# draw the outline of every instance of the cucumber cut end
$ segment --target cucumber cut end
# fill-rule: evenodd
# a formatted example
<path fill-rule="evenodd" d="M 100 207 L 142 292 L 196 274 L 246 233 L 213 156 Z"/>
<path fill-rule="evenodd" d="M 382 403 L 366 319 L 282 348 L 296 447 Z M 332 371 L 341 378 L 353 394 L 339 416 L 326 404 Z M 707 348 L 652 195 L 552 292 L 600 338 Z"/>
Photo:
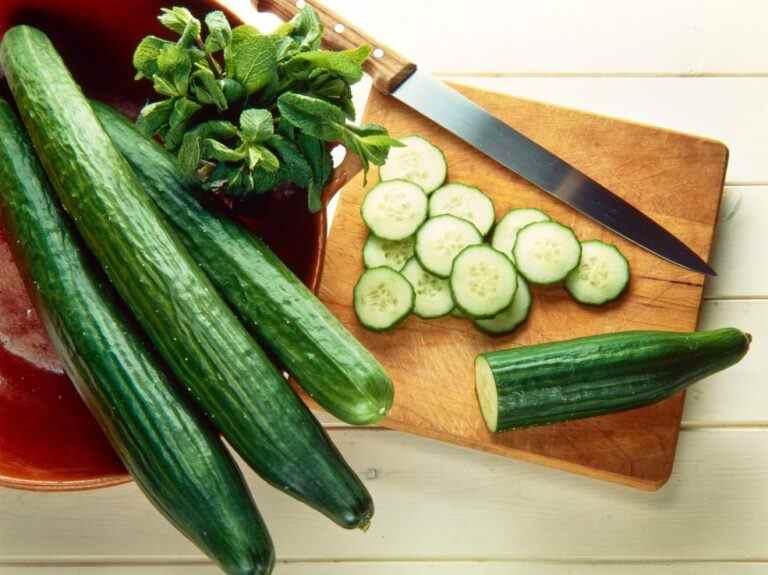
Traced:
<path fill-rule="evenodd" d="M 387 267 L 380 267 L 368 270 L 362 274 L 354 289 L 354 307 L 356 315 L 363 326 L 374 331 L 384 331 L 392 328 L 409 314 L 413 308 L 415 296 L 412 286 L 401 274 Z"/>
<path fill-rule="evenodd" d="M 617 299 L 627 288 L 630 277 L 630 270 L 628 261 L 615 246 L 598 240 L 582 241 L 582 254 L 579 266 L 568 275 L 565 282 L 566 288 L 573 298 L 580 303 L 591 305 L 603 305 Z"/>
<path fill-rule="evenodd" d="M 394 180 L 380 183 L 368 192 L 363 202 L 361 209 L 362 218 L 373 234 L 383 239 L 390 240 L 402 240 L 414 234 L 419 227 L 427 219 L 428 205 L 428 200 L 422 189 L 413 183 L 402 180 Z"/>
<path fill-rule="evenodd" d="M 476 358 L 475 363 L 475 379 L 476 391 L 482 416 L 490 432 L 496 432 L 498 427 L 498 398 L 496 382 L 489 364 L 487 360 L 481 355 Z"/>

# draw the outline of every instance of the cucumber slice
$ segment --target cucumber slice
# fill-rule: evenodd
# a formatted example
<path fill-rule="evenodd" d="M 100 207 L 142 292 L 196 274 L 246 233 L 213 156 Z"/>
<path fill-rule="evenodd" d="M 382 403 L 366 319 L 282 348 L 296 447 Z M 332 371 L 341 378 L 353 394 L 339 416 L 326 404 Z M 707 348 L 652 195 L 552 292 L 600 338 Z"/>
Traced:
<path fill-rule="evenodd" d="M 429 216 L 433 217 L 445 214 L 449 214 L 473 223 L 483 236 L 489 232 L 495 221 L 495 212 L 493 204 L 490 198 L 484 194 L 477 188 L 458 183 L 452 183 L 444 186 L 435 191 L 429 198 Z"/>
<path fill-rule="evenodd" d="M 457 306 L 474 318 L 491 318 L 512 304 L 517 286 L 517 273 L 513 264 L 505 255 L 487 245 L 476 245 L 465 248 L 455 259 L 450 279 L 451 290 Z"/>
<path fill-rule="evenodd" d="M 571 229 L 557 222 L 549 221 L 532 223 L 522 228 L 518 233 L 513 252 L 515 262 L 520 273 L 530 282 L 542 285 L 546 285 L 556 283 L 562 280 L 574 269 L 578 266 L 581 255 L 581 245 Z"/>
<path fill-rule="evenodd" d="M 404 277 L 410 282 L 415 292 L 415 299 L 413 311 L 416 315 L 424 319 L 430 319 L 443 316 L 451 312 L 454 307 L 454 303 L 450 288 L 449 280 L 434 275 L 423 268 L 416 257 L 410 259 L 401 272 Z"/>
<path fill-rule="evenodd" d="M 390 149 L 387 161 L 380 168 L 379 172 L 381 181 L 405 180 L 420 186 L 427 195 L 441 186 L 447 177 L 447 163 L 442 151 L 427 140 L 418 136 L 408 136 L 400 139 L 404 147 Z"/>
<path fill-rule="evenodd" d="M 361 210 L 363 220 L 372 232 L 381 238 L 391 240 L 402 240 L 414 234 L 427 217 L 428 205 L 428 200 L 421 188 L 414 184 L 403 180 L 394 180 L 387 182 L 382 182 L 369 191 L 363 202 Z"/>
<path fill-rule="evenodd" d="M 492 318 L 475 320 L 475 325 L 482 331 L 492 334 L 502 334 L 510 332 L 520 325 L 528 316 L 531 306 L 532 300 L 529 288 L 526 281 L 521 277 L 517 277 L 517 289 L 510 306 Z"/>
<path fill-rule="evenodd" d="M 386 240 L 372 234 L 368 236 L 363 249 L 363 260 L 366 268 L 387 267 L 397 271 L 401 271 L 410 258 L 413 257 L 415 248 L 415 237 L 411 236 L 402 240 Z"/>
<path fill-rule="evenodd" d="M 629 283 L 630 269 L 628 261 L 615 246 L 598 240 L 581 242 L 582 250 L 580 265 L 567 276 L 565 286 L 574 299 L 581 303 L 593 305 L 602 305 L 618 298 L 624 291 Z"/>
<path fill-rule="evenodd" d="M 409 281 L 399 273 L 387 267 L 380 267 L 365 271 L 358 281 L 354 289 L 354 307 L 356 315 L 363 326 L 374 331 L 384 331 L 392 328 L 409 314 L 414 307 L 415 293 Z"/>
<path fill-rule="evenodd" d="M 514 261 L 513 250 L 519 230 L 528 225 L 537 222 L 550 221 L 551 218 L 545 213 L 537 209 L 531 208 L 512 209 L 500 220 L 495 229 L 492 239 L 492 247 L 503 253 L 509 257 Z"/>
<path fill-rule="evenodd" d="M 440 277 L 446 278 L 450 276 L 454 259 L 462 250 L 468 246 L 482 243 L 482 236 L 474 225 L 466 221 L 450 215 L 443 215 L 427 220 L 419 229 L 416 235 L 416 241 L 415 252 L 422 266 L 428 271 Z"/>

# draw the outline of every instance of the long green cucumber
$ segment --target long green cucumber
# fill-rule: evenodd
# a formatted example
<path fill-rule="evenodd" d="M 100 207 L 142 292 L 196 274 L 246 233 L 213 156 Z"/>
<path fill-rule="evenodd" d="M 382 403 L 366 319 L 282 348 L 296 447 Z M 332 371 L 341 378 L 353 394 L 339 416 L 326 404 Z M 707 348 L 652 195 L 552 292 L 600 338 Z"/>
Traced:
<path fill-rule="evenodd" d="M 666 399 L 697 381 L 737 363 L 748 351 L 751 337 L 733 327 L 704 332 L 684 333 L 642 331 L 608 334 L 486 353 L 478 356 L 475 363 L 477 393 L 484 418 L 490 430 L 496 432 L 522 427 L 546 424 L 606 414 L 640 407 Z"/>
<path fill-rule="evenodd" d="M 119 306 L 108 282 L 81 250 L 77 238 L 55 202 L 46 177 L 23 128 L 6 102 L 0 100 L 0 210 L 7 230 L 11 233 L 16 260 L 24 267 L 30 290 L 48 333 L 71 378 L 131 475 L 148 498 L 175 526 L 229 573 L 270 573 L 275 556 L 270 538 L 240 473 L 218 435 L 177 390 L 145 346 L 138 329 Z"/>
<path fill-rule="evenodd" d="M 94 111 L 117 148 L 129 162 L 149 195 L 174 227 L 188 250 L 242 320 L 262 344 L 272 351 L 308 394 L 333 415 L 350 424 L 371 424 L 381 419 L 391 407 L 393 396 L 391 380 L 373 357 L 261 240 L 234 221 L 214 214 L 200 204 L 195 195 L 198 189 L 194 181 L 181 175 L 175 158 L 154 141 L 146 138 L 120 113 L 103 104 L 92 102 Z"/>
<path fill-rule="evenodd" d="M 224 302 L 147 195 L 125 159 L 121 156 L 96 118 L 91 107 L 45 34 L 29 26 L 17 26 L 7 31 L 0 46 L 0 62 L 36 151 L 63 205 L 71 215 L 80 234 L 171 370 L 245 461 L 265 480 L 317 509 L 344 527 L 366 527 L 373 513 L 372 499 L 355 472 L 346 464 L 316 419 L 291 389 L 278 370 Z"/>

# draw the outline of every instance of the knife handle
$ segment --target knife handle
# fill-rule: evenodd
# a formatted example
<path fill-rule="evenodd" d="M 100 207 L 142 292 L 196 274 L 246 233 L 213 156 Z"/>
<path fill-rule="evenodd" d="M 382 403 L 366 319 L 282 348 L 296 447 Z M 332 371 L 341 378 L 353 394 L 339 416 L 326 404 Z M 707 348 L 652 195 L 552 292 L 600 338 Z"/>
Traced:
<path fill-rule="evenodd" d="M 391 94 L 412 74 L 416 71 L 416 65 L 389 48 L 362 32 L 347 21 L 340 17 L 316 0 L 251 0 L 257 10 L 271 12 L 287 21 L 297 14 L 304 4 L 309 4 L 315 9 L 324 27 L 323 41 L 327 47 L 333 50 L 355 49 L 362 45 L 370 45 L 374 52 L 364 65 L 365 71 L 372 77 L 374 87 L 384 94 Z"/>

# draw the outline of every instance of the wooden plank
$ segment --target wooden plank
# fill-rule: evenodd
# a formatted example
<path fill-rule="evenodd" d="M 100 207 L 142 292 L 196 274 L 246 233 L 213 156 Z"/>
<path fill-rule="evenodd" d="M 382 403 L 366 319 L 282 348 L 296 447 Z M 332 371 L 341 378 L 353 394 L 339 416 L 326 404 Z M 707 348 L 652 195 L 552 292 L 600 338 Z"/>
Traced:
<path fill-rule="evenodd" d="M 730 184 L 768 182 L 768 165 L 763 159 L 768 156 L 768 141 L 764 136 L 768 131 L 768 78 L 672 78 L 572 77 L 539 78 L 525 77 L 501 78 L 456 77 L 449 80 L 490 90 L 601 114 L 704 136 L 725 142 L 731 152 L 727 180 Z"/>
<path fill-rule="evenodd" d="M 508 0 L 485 0 L 470 7 L 462 0 L 444 0 L 433 2 L 402 0 L 374 3 L 355 0 L 325 0 L 326 5 L 373 36 L 428 69 L 455 72 L 557 73 L 710 74 L 718 73 L 741 74 L 768 71 L 763 55 L 768 49 L 768 6 L 760 0 L 744 0 L 731 4 L 715 1 L 681 0 L 669 3 L 664 0 L 650 0 L 628 14 L 625 4 L 608 0 L 569 3 L 557 0 L 517 3 L 511 13 Z M 233 4 L 244 5 L 243 0 L 236 0 Z"/>
<path fill-rule="evenodd" d="M 369 533 L 343 531 L 315 512 L 259 482 L 249 471 L 246 475 L 275 540 L 279 558 L 286 560 L 430 560 L 437 558 L 459 560 L 602 559 L 643 560 L 766 560 L 765 535 L 768 530 L 768 430 L 686 430 L 681 435 L 676 471 L 666 489 L 652 495 L 395 432 L 336 430 L 331 435 L 352 466 L 362 475 L 376 500 L 377 514 Z M 0 554 L 4 561 L 32 560 L 51 561 L 78 558 L 125 560 L 138 555 L 148 561 L 199 558 L 200 554 L 153 510 L 132 484 L 98 491 L 62 494 L 45 494 L 0 490 Z"/>
<path fill-rule="evenodd" d="M 291 563 L 277 562 L 274 575 L 401 575 L 405 572 L 409 575 L 576 575 L 580 574 L 601 575 L 613 575 L 619 571 L 623 575 L 656 575 L 662 569 L 665 575 L 763 575 L 768 573 L 768 563 L 725 562 L 637 563 L 612 563 L 568 562 L 562 563 L 536 562 L 387 562 L 301 562 Z M 0 564 L 0 575 L 87 575 L 109 571 L 110 575 L 146 575 L 152 573 L 161 573 L 165 575 L 220 575 L 221 571 L 209 564 L 186 564 L 182 565 L 164 564 L 110 565 L 100 564 L 58 565 L 4 565 Z"/>
<path fill-rule="evenodd" d="M 703 278 L 662 260 L 611 233 L 529 184 L 398 102 L 372 92 L 364 120 L 388 126 L 393 134 L 423 133 L 447 154 L 450 179 L 475 184 L 490 194 L 500 216 L 512 207 L 540 207 L 556 219 L 573 227 L 580 238 L 602 238 L 618 244 L 629 259 L 634 275 L 627 295 L 615 304 L 599 310 L 576 305 L 562 289 L 534 290 L 534 312 L 517 333 L 505 338 L 489 338 L 465 321 L 449 318 L 432 322 L 410 318 L 392 333 L 378 334 L 362 329 L 352 310 L 352 289 L 362 271 L 360 256 L 367 232 L 358 212 L 365 192 L 377 183 L 371 178 L 366 188 L 359 176 L 343 190 L 327 246 L 325 267 L 319 295 L 337 317 L 367 346 L 389 371 L 396 387 L 395 402 L 385 426 L 647 489 L 656 489 L 665 482 L 671 469 L 682 404 L 680 396 L 639 411 L 550 427 L 494 435 L 489 433 L 476 407 L 472 370 L 474 357 L 482 351 L 606 332 L 636 329 L 692 330 L 696 326 L 703 289 Z M 519 123 L 522 131 L 584 169 L 661 222 L 706 258 L 710 249 L 720 199 L 725 165 L 725 149 L 714 142 L 481 91 L 463 88 L 474 99 L 511 122 Z"/>

